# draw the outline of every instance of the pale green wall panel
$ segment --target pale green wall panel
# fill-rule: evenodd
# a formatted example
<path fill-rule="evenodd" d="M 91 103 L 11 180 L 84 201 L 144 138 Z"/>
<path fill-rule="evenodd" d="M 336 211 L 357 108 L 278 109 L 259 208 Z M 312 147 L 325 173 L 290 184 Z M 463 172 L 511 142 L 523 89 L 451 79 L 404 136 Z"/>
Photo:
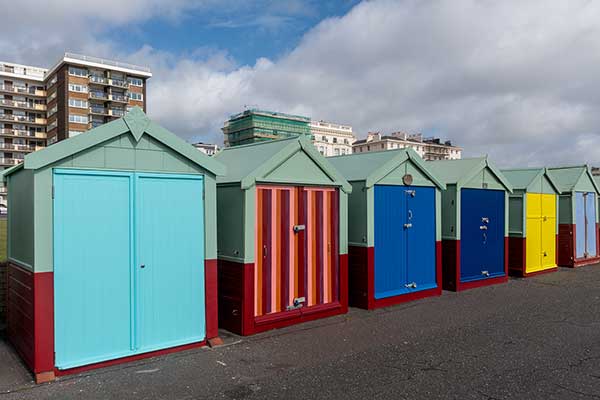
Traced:
<path fill-rule="evenodd" d="M 34 268 L 34 227 L 33 223 L 34 217 L 33 174 L 32 170 L 25 170 L 23 169 L 8 177 L 10 190 L 8 192 L 8 224 L 7 229 L 8 237 L 7 250 L 9 259 L 31 270 Z"/>
<path fill-rule="evenodd" d="M 436 187 L 435 192 L 435 205 L 436 209 L 435 211 L 436 231 L 436 241 L 441 241 L 442 237 L 442 194 L 440 189 Z"/>
<path fill-rule="evenodd" d="M 518 194 L 509 195 L 509 236 L 521 237 L 525 237 L 525 227 L 523 223 L 524 211 L 524 197 L 522 193 Z"/>
<path fill-rule="evenodd" d="M 217 227 L 217 241 L 218 257 L 232 261 L 243 262 L 245 254 L 244 249 L 245 244 L 244 225 L 244 196 L 245 192 L 241 189 L 239 184 L 234 184 L 230 185 L 221 185 L 217 187 L 217 219 L 219 223 Z"/>
<path fill-rule="evenodd" d="M 441 216 L 442 226 L 441 235 L 442 239 L 451 240 L 455 240 L 459 239 L 457 222 L 458 208 L 458 199 L 456 185 L 448 185 L 446 190 L 442 191 L 441 200 L 442 207 Z"/>
<path fill-rule="evenodd" d="M 575 191 L 583 192 L 596 192 L 596 190 L 592 181 L 587 173 L 583 173 L 581 177 L 577 183 L 575 187 Z"/>
<path fill-rule="evenodd" d="M 366 193 L 367 197 L 367 247 L 374 247 L 374 223 L 375 217 L 374 213 L 375 203 L 375 196 L 374 194 L 375 186 L 371 186 L 373 187 L 368 188 Z"/>
<path fill-rule="evenodd" d="M 356 246 L 367 246 L 367 195 L 365 187 L 365 181 L 356 181 L 354 182 L 350 182 L 352 186 L 352 191 L 348 198 L 348 239 L 349 245 Z"/>
<path fill-rule="evenodd" d="M 572 198 L 570 193 L 565 195 L 560 195 L 558 202 L 558 220 L 559 224 L 573 224 L 575 220 L 573 215 L 574 211 L 572 208 Z"/>
<path fill-rule="evenodd" d="M 339 255 L 348 254 L 348 195 L 340 189 L 338 190 L 339 196 L 339 240 L 340 246 L 339 251 Z"/>
<path fill-rule="evenodd" d="M 140 170 L 148 170 L 155 169 L 159 165 L 162 171 L 163 167 L 163 153 L 157 151 L 136 149 L 135 153 L 136 161 L 136 167 Z"/>
<path fill-rule="evenodd" d="M 110 166 L 111 169 L 124 170 L 134 170 L 136 167 L 135 156 L 135 152 L 134 150 L 126 148 L 106 147 L 104 148 L 98 148 L 97 151 L 99 152 L 104 151 L 105 157 L 105 167 Z"/>
<path fill-rule="evenodd" d="M 204 174 L 204 202 L 205 224 L 205 259 L 209 260 L 213 260 L 217 259 L 217 205 L 216 180 L 213 174 Z"/>
<path fill-rule="evenodd" d="M 496 177 L 490 169 L 487 167 L 482 170 L 478 172 L 476 176 L 471 179 L 464 185 L 461 187 L 468 188 L 474 188 L 479 189 L 483 188 L 492 189 L 505 190 L 504 186 Z M 487 187 L 483 186 L 487 183 Z"/>
<path fill-rule="evenodd" d="M 261 182 L 289 182 L 322 185 L 328 185 L 332 184 L 331 178 L 311 159 L 303 152 L 296 152 L 281 165 L 263 178 L 260 179 Z"/>
<path fill-rule="evenodd" d="M 105 157 L 104 148 L 92 148 L 92 149 L 84 151 L 79 154 L 73 160 L 73 157 L 68 157 L 72 164 L 69 164 L 66 159 L 61 162 L 62 166 L 68 167 L 72 166 L 78 168 L 97 168 L 102 167 L 106 164 Z"/>
<path fill-rule="evenodd" d="M 255 259 L 255 236 L 254 229 L 256 218 L 255 212 L 256 202 L 256 186 L 252 186 L 252 187 L 244 191 L 244 202 L 243 206 L 244 214 L 244 225 L 247 229 L 244 229 L 244 263 L 253 263 Z"/>
<path fill-rule="evenodd" d="M 557 194 L 555 189 L 550 182 L 546 175 L 543 175 L 540 180 L 541 188 L 541 189 L 540 193 L 547 194 Z"/>
<path fill-rule="evenodd" d="M 53 271 L 53 202 L 52 195 L 53 177 L 51 168 L 34 171 L 34 265 L 34 269 L 36 273 Z"/>

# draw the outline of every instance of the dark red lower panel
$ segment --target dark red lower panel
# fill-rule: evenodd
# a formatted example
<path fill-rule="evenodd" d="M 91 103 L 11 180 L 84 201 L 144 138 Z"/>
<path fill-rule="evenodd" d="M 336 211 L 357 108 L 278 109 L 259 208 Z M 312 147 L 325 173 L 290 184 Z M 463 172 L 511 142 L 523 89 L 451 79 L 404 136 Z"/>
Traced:
<path fill-rule="evenodd" d="M 370 310 L 378 308 L 387 307 L 406 302 L 433 296 L 437 296 L 441 294 L 442 290 L 442 246 L 441 242 L 436 242 L 436 278 L 437 288 L 414 292 L 390 297 L 383 299 L 375 299 L 374 280 L 374 247 L 349 247 L 350 261 L 350 305 L 356 307 Z"/>
<path fill-rule="evenodd" d="M 254 317 L 254 264 L 245 264 L 222 260 L 218 260 L 219 302 L 219 326 L 234 333 L 245 336 L 265 331 L 340 314 L 346 313 L 348 308 L 348 255 L 339 255 L 339 298 L 336 302 L 256 317 Z"/>
<path fill-rule="evenodd" d="M 574 267 L 575 251 L 575 224 L 559 224 L 558 228 L 557 251 L 557 261 L 559 266 L 570 267 Z"/>
<path fill-rule="evenodd" d="M 508 237 L 508 266 L 509 274 L 513 276 L 517 276 L 521 277 L 525 276 L 526 266 L 526 238 L 520 237 Z"/>
<path fill-rule="evenodd" d="M 218 337 L 218 290 L 217 267 L 217 260 L 205 260 L 205 300 L 206 308 L 205 313 L 206 317 L 206 339 L 213 339 Z"/>
<path fill-rule="evenodd" d="M 53 294 L 53 272 L 34 273 L 9 262 L 8 313 L 8 337 L 18 353 L 36 377 L 36 382 L 45 381 L 54 379 L 54 317 Z"/>
<path fill-rule="evenodd" d="M 443 289 L 445 290 L 456 291 L 460 277 L 459 265 L 460 265 L 460 240 L 442 240 L 442 275 Z"/>

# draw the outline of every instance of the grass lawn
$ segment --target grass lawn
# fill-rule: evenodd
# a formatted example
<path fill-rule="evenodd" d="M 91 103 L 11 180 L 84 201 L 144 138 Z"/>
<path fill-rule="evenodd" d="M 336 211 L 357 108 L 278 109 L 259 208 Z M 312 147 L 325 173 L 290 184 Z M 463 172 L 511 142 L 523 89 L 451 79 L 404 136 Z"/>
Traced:
<path fill-rule="evenodd" d="M 0 218 L 0 262 L 5 261 L 7 257 L 7 219 L 5 218 Z"/>

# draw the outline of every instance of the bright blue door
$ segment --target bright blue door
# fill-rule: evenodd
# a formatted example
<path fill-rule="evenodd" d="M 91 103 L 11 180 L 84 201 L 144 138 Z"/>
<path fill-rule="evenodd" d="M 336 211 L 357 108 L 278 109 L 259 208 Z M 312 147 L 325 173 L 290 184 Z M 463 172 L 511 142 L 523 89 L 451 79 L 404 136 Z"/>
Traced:
<path fill-rule="evenodd" d="M 139 174 L 137 181 L 137 210 L 137 236 L 138 240 L 137 275 L 139 281 L 137 330 L 139 347 L 142 352 L 200 341 L 205 338 L 204 244 L 203 180 L 201 176 L 183 176 Z"/>
<path fill-rule="evenodd" d="M 595 194 L 592 192 L 588 192 L 585 197 L 586 209 L 586 230 L 587 252 L 588 256 L 592 257 L 596 256 L 597 251 L 596 246 L 596 207 Z"/>
<path fill-rule="evenodd" d="M 374 252 L 375 298 L 379 299 L 402 294 L 408 292 L 405 286 L 407 281 L 406 264 L 406 230 L 403 226 L 406 212 L 405 190 L 403 186 L 394 186 L 376 185 L 374 195 L 375 199 L 374 222 Z"/>
<path fill-rule="evenodd" d="M 503 191 L 478 189 L 461 189 L 461 256 L 460 276 L 461 282 L 465 282 L 495 277 L 504 276 L 504 227 L 505 195 Z"/>
<path fill-rule="evenodd" d="M 56 368 L 66 369 L 202 340 L 205 336 L 203 183 L 201 175 L 156 175 L 119 172 L 56 169 L 54 174 L 54 271 Z"/>
<path fill-rule="evenodd" d="M 132 175 L 127 173 L 98 173 L 72 170 L 56 170 L 54 176 L 54 285 L 55 319 L 55 362 L 57 368 L 64 369 L 130 355 L 134 352 L 132 337 L 132 272 L 130 267 L 133 253 L 131 242 L 133 217 L 131 212 L 133 180 Z"/>
<path fill-rule="evenodd" d="M 407 237 L 407 287 L 409 291 L 414 291 L 437 288 L 436 275 L 436 266 L 435 231 L 436 227 L 435 216 L 435 189 L 430 187 L 406 187 L 406 196 L 407 207 L 406 222 L 410 226 L 406 229 Z"/>
<path fill-rule="evenodd" d="M 436 286 L 435 231 L 435 189 L 426 187 L 375 185 L 375 298 L 379 299 L 437 287 Z"/>

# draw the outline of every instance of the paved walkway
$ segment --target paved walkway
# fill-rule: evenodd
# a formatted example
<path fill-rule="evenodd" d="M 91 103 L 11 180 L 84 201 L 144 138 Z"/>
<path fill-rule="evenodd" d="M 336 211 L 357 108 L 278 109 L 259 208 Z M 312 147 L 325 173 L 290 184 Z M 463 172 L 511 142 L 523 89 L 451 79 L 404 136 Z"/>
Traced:
<path fill-rule="evenodd" d="M 372 312 L 353 309 L 348 314 L 246 338 L 229 335 L 225 337 L 226 345 L 216 349 L 198 349 L 63 378 L 54 383 L 36 386 L 10 347 L 0 340 L 0 399 L 237 399 L 285 398 L 290 399 L 496 399 L 600 399 L 600 264 L 575 270 L 561 269 L 556 273 L 526 279 L 512 279 L 505 285 L 476 289 L 458 294 L 446 292 L 441 296 Z"/>

